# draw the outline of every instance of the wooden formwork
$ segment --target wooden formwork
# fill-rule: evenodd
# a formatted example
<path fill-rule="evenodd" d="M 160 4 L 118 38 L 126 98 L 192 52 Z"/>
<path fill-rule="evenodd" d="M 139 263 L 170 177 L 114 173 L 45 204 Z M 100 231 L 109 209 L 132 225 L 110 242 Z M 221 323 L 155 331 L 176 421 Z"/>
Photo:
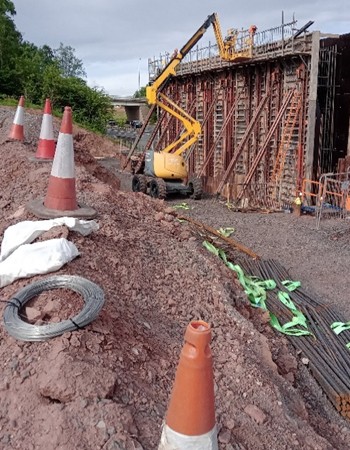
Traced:
<path fill-rule="evenodd" d="M 258 197 L 262 203 L 270 204 L 272 200 L 277 204 L 292 202 L 299 182 L 304 177 L 303 166 L 305 143 L 306 123 L 302 119 L 307 115 L 307 102 L 303 96 L 308 84 L 307 54 L 302 60 L 298 57 L 284 57 L 271 61 L 252 62 L 204 70 L 203 64 L 198 72 L 197 62 L 192 73 L 188 70 L 186 74 L 175 76 L 166 88 L 166 93 L 185 109 L 192 105 L 192 113 L 202 125 L 202 135 L 188 157 L 190 174 L 202 177 L 206 192 L 214 194 L 229 195 L 231 200 L 242 201 L 246 204 L 256 199 L 249 198 L 251 192 L 258 192 L 254 186 L 270 186 L 259 193 Z M 167 136 L 170 142 L 180 131 L 180 124 L 174 122 L 169 128 Z M 297 109 L 293 100 L 296 96 L 301 99 L 300 108 Z M 278 177 L 273 175 L 279 161 Z"/>
<path fill-rule="evenodd" d="M 350 36 L 329 37 L 317 31 L 294 38 L 295 25 L 283 26 L 282 40 L 276 41 L 276 36 L 281 36 L 280 28 L 272 29 L 257 35 L 252 58 L 244 62 L 223 61 L 215 51 L 215 45 L 193 50 L 179 66 L 176 74 L 166 85 L 166 94 L 198 120 L 202 126 L 202 132 L 195 146 L 187 152 L 190 175 L 200 176 L 208 193 L 225 195 L 238 204 L 264 203 L 283 206 L 291 203 L 301 190 L 303 178 L 316 180 L 324 173 L 337 172 L 338 161 L 350 154 L 349 121 L 350 112 L 347 99 L 350 83 L 348 64 L 350 52 Z M 161 114 L 161 131 L 157 134 L 159 142 L 156 148 L 160 150 L 182 132 L 180 124 L 171 119 L 167 121 Z M 157 68 L 157 60 L 150 65 Z"/>

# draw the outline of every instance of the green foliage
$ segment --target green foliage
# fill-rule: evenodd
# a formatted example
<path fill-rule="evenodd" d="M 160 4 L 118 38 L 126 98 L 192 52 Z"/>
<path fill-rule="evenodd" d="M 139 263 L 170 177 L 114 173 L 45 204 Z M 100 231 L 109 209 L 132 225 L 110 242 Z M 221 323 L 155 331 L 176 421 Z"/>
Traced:
<path fill-rule="evenodd" d="M 50 99 L 55 110 L 63 111 L 65 106 L 72 106 L 74 120 L 84 126 L 96 131 L 104 132 L 108 120 L 112 115 L 110 98 L 100 89 L 88 87 L 84 79 L 86 74 L 82 61 L 75 56 L 75 50 L 70 46 L 66 46 L 61 43 L 59 49 L 51 49 L 47 44 L 40 48 L 29 42 L 24 42 L 21 33 L 18 32 L 12 19 L 16 13 L 14 3 L 9 0 L 0 0 L 0 98 L 18 98 L 21 94 L 26 96 L 26 105 L 33 103 L 42 106 L 46 97 Z"/>
<path fill-rule="evenodd" d="M 18 104 L 18 98 L 7 97 L 6 95 L 2 94 L 0 94 L 0 104 L 2 105 L 16 107 Z"/>
<path fill-rule="evenodd" d="M 14 3 L 10 0 L 0 0 L 0 15 L 2 16 L 6 15 L 8 16 L 12 16 L 16 14 Z"/>
<path fill-rule="evenodd" d="M 0 0 L 0 85 L 1 93 L 10 94 L 14 93 L 18 94 L 18 87 L 16 82 L 17 80 L 15 75 L 16 69 L 16 56 L 20 50 L 22 39 L 21 34 L 17 31 L 12 19 L 15 14 L 15 10 L 13 2 L 6 0 Z"/>
<path fill-rule="evenodd" d="M 65 106 L 71 106 L 73 110 L 74 120 L 87 127 L 96 131 L 104 132 L 106 127 L 107 122 L 111 115 L 112 106 L 109 97 L 103 91 L 96 88 L 90 88 L 83 79 L 74 77 L 64 78 L 60 75 L 60 69 L 56 66 L 47 66 L 44 74 L 43 87 L 43 96 L 50 98 L 54 108 L 58 110 L 63 110 Z"/>
<path fill-rule="evenodd" d="M 89 127 L 97 131 L 104 132 L 108 120 L 111 114 L 112 107 L 108 96 L 106 95 L 100 90 L 96 88 L 91 88 L 87 86 L 84 80 L 74 77 L 63 79 L 61 87 L 61 97 L 59 101 L 62 107 L 69 104 L 73 109 L 75 120 L 81 124 Z"/>
<path fill-rule="evenodd" d="M 126 124 L 127 118 L 125 117 L 120 116 L 115 119 L 116 123 L 119 127 L 124 127 Z"/>
<path fill-rule="evenodd" d="M 60 47 L 54 50 L 53 54 L 56 61 L 61 71 L 63 77 L 67 77 L 68 78 L 73 77 L 77 77 L 86 78 L 86 73 L 82 61 L 78 59 L 75 55 L 75 49 L 70 46 L 64 46 L 63 43 L 60 43 Z"/>
<path fill-rule="evenodd" d="M 18 55 L 16 61 L 16 77 L 18 80 L 18 88 L 17 95 L 24 94 L 27 99 L 35 103 L 40 103 L 42 98 L 42 89 L 44 74 L 46 69 L 51 63 L 47 62 L 43 51 L 32 44 L 25 41 L 21 46 L 21 50 Z"/>
<path fill-rule="evenodd" d="M 142 87 L 134 93 L 133 97 L 136 98 L 142 98 L 146 97 L 146 87 Z"/>
<path fill-rule="evenodd" d="M 46 67 L 43 74 L 42 97 L 50 98 L 53 105 L 57 104 L 60 97 L 61 85 L 63 81 L 60 70 L 57 65 L 51 64 Z"/>

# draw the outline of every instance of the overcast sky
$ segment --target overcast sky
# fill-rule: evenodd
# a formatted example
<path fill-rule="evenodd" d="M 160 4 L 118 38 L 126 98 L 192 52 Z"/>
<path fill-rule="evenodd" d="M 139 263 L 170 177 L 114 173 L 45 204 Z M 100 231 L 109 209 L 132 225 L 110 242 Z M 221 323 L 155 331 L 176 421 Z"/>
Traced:
<path fill-rule="evenodd" d="M 206 0 L 123 0 L 13 0 L 17 13 L 14 20 L 18 30 L 22 33 L 24 39 L 39 46 L 46 44 L 53 48 L 58 48 L 61 41 L 64 45 L 73 47 L 78 58 L 82 60 L 87 73 L 88 85 L 103 88 L 107 93 L 124 96 L 131 95 L 138 89 L 140 76 L 140 85 L 145 86 L 148 81 L 148 59 L 167 51 L 172 53 L 175 48 L 181 48 L 203 22 L 209 14 L 217 11 L 223 35 L 230 28 L 246 29 L 252 24 L 256 25 L 259 31 L 281 25 L 282 9 L 286 22 L 291 22 L 294 13 L 300 27 L 310 20 L 315 21 L 310 30 L 318 30 L 322 32 L 341 34 L 350 32 L 350 10 L 347 0 L 287 0 L 252 0 L 243 2 L 223 0 L 210 1 Z M 215 43 L 214 32 L 210 28 L 205 35 L 205 39 Z"/>

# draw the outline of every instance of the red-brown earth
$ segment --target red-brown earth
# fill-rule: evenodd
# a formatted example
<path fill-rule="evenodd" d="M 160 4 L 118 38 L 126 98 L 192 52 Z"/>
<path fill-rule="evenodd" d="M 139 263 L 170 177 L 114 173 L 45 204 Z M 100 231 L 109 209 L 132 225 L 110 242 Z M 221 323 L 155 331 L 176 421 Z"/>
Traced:
<path fill-rule="evenodd" d="M 348 449 L 350 445 L 350 425 L 336 411 L 286 338 L 270 328 L 266 313 L 250 307 L 233 273 L 202 246 L 203 237 L 187 224 L 177 220 L 173 205 L 184 200 L 158 201 L 130 190 L 130 176 L 119 171 L 117 158 L 119 147 L 109 140 L 75 128 L 74 133 L 77 191 L 79 200 L 97 209 L 99 230 L 86 237 L 61 228 L 50 233 L 50 237 L 64 235 L 78 247 L 81 255 L 56 273 L 78 275 L 97 283 L 105 292 L 105 304 L 97 319 L 84 328 L 44 342 L 24 342 L 10 337 L 2 324 L 0 328 L 0 448 L 28 450 L 119 449 L 157 449 L 186 327 L 191 320 L 202 319 L 211 324 L 213 337 L 211 346 L 214 364 L 215 393 L 219 446 L 221 450 L 244 449 L 249 450 L 282 449 L 315 450 Z M 246 214 L 233 212 L 217 200 L 208 198 L 197 202 L 185 200 L 192 208 L 185 213 L 216 227 L 235 227 L 234 237 L 262 256 L 276 258 L 311 292 L 338 308 L 345 318 L 350 316 L 348 301 L 349 283 L 349 225 L 346 221 L 327 224 L 317 233 L 312 217 L 298 218 L 290 214 Z M 52 164 L 33 162 L 30 158 L 35 154 L 41 120 L 40 114 L 25 111 L 25 143 L 8 142 L 7 137 L 14 113 L 12 108 L 0 108 L 1 206 L 0 230 L 2 234 L 8 226 L 24 220 L 39 220 L 25 210 L 26 204 L 34 198 L 45 196 Z M 55 322 L 79 311 L 81 307 L 79 296 L 68 289 L 40 294 L 29 306 L 43 313 L 42 318 Z M 1 289 L 2 313 L 9 299 L 21 288 L 46 277 L 41 275 L 17 281 Z M 55 132 L 57 136 L 59 123 L 55 120 Z M 93 157 L 106 157 L 103 162 Z"/>

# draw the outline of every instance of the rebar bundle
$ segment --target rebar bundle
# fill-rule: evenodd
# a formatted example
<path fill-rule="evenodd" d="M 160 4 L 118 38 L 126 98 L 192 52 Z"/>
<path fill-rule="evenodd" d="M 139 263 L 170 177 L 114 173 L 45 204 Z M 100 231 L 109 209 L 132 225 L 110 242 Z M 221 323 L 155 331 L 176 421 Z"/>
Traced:
<path fill-rule="evenodd" d="M 274 280 L 276 287 L 266 291 L 266 307 L 270 313 L 276 317 L 281 325 L 290 323 L 293 319 L 293 311 L 279 299 L 279 293 L 287 294 L 293 304 L 305 317 L 309 335 L 290 335 L 286 334 L 292 345 L 307 358 L 311 372 L 331 402 L 343 417 L 350 418 L 350 330 L 345 330 L 339 334 L 335 333 L 331 327 L 335 322 L 345 322 L 330 305 L 323 303 L 309 294 L 301 287 L 291 291 L 283 282 L 291 280 L 291 276 L 281 264 L 274 260 L 262 260 L 251 250 L 243 246 L 230 238 L 226 238 L 217 231 L 188 217 L 181 217 L 194 226 L 201 238 L 205 238 L 214 245 L 218 245 L 224 249 L 227 258 L 240 266 L 246 276 L 255 277 L 261 280 Z"/>
<path fill-rule="evenodd" d="M 266 304 L 269 311 L 278 317 L 282 323 L 290 322 L 292 313 L 279 299 L 277 295 L 278 291 L 287 292 L 290 298 L 307 319 L 308 328 L 311 334 L 307 336 L 287 336 L 294 347 L 299 350 L 308 359 L 311 372 L 322 388 L 329 399 L 342 416 L 350 419 L 350 351 L 346 346 L 350 341 L 350 330 L 346 330 L 337 336 L 330 326 L 335 322 L 341 322 L 345 321 L 330 306 L 321 302 L 308 294 L 301 288 L 291 291 L 287 290 L 282 281 L 291 279 L 286 269 L 274 260 L 247 260 L 242 263 L 242 268 L 246 274 L 263 279 L 272 279 L 277 283 L 277 288 L 267 292 L 267 299 Z"/>

